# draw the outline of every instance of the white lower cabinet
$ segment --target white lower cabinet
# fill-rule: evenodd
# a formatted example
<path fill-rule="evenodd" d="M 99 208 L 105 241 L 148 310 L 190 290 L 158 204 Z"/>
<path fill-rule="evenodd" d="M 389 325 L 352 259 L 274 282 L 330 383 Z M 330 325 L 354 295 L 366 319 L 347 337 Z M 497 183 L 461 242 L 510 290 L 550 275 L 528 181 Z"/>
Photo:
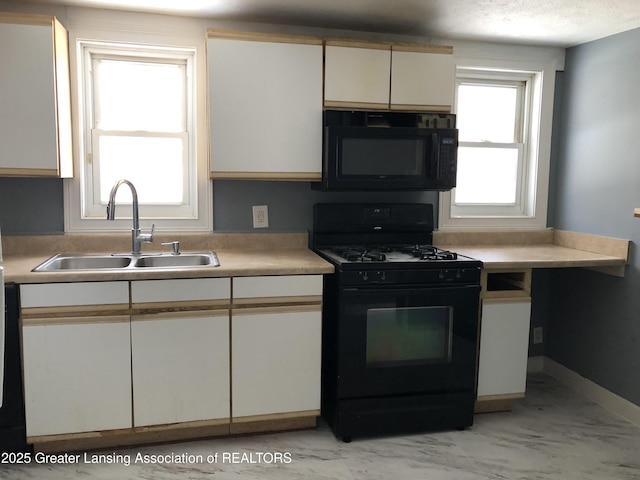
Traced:
<path fill-rule="evenodd" d="M 220 419 L 229 419 L 230 413 L 229 317 L 230 281 L 227 277 L 207 279 L 160 280 L 134 281 L 131 289 L 133 314 L 131 324 L 132 365 L 134 422 L 135 427 Z"/>
<path fill-rule="evenodd" d="M 529 297 L 505 299 L 483 299 L 478 378 L 478 401 L 484 397 L 503 398 L 511 397 L 515 398 L 524 396 L 526 383 L 531 302 Z"/>
<path fill-rule="evenodd" d="M 295 308 L 283 307 L 279 309 L 260 308 L 235 310 L 232 319 L 232 418 L 261 415 L 316 410 L 320 408 L 321 316 L 319 307 L 311 311 L 301 311 Z"/>
<path fill-rule="evenodd" d="M 231 278 L 175 279 L 21 285 L 21 305 L 27 435 L 29 442 L 49 446 L 74 441 L 77 448 L 101 448 L 130 443 L 189 438 L 191 431 L 195 436 L 310 427 L 320 412 L 321 331 L 322 275 L 294 275 L 234 278 L 234 299 L 231 298 Z"/>
<path fill-rule="evenodd" d="M 128 282 L 106 282 L 102 283 L 21 285 L 23 361 L 27 437 L 131 428 L 131 373 L 130 330 L 128 308 Z M 108 307 L 97 304 L 101 292 Z"/>
<path fill-rule="evenodd" d="M 131 326 L 134 421 L 134 426 L 144 426 L 226 418 L 230 417 L 229 372 L 229 314 L 226 310 L 177 313 L 163 313 L 133 316 Z"/>
<path fill-rule="evenodd" d="M 233 279 L 232 324 L 232 423 L 245 421 L 252 417 L 302 412 L 311 419 L 320 413 L 321 334 L 322 275 L 291 275 L 285 276 L 241 277 Z"/>

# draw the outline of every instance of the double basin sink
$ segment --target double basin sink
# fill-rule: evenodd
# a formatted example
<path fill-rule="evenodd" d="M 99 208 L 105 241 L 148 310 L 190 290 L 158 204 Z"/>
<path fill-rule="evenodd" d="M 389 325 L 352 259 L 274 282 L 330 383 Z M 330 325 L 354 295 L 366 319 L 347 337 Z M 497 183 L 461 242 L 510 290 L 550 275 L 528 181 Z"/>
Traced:
<path fill-rule="evenodd" d="M 47 272 L 89 270 L 131 270 L 177 268 L 206 267 L 215 267 L 220 265 L 219 261 L 215 252 L 201 252 L 203 253 L 159 254 L 144 254 L 140 255 L 126 254 L 61 254 L 55 255 L 33 269 L 34 272 Z"/>

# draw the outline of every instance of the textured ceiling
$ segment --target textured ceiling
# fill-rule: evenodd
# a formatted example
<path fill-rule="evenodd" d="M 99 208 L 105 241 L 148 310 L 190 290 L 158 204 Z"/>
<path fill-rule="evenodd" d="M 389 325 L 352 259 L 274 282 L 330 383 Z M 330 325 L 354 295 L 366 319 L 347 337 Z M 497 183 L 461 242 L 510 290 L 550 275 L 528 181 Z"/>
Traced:
<path fill-rule="evenodd" d="M 412 35 L 437 38 L 500 42 L 568 47 L 635 28 L 640 27 L 640 0 L 27 0 L 33 3 L 45 3 L 95 7 L 147 12 L 167 13 L 230 20 L 260 22 Z"/>

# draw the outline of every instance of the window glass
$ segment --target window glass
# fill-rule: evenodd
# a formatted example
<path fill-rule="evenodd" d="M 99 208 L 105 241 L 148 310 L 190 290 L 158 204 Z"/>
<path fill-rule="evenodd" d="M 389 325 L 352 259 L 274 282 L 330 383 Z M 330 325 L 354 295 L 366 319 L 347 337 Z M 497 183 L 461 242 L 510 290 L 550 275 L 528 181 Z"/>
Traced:
<path fill-rule="evenodd" d="M 495 85 L 461 84 L 458 88 L 457 126 L 459 130 L 459 140 L 473 142 L 516 142 L 516 122 L 518 95 L 518 88 L 514 86 Z"/>
<path fill-rule="evenodd" d="M 523 179 L 520 174 L 523 170 L 524 156 L 524 148 L 520 140 L 523 136 L 522 128 L 523 100 L 525 89 L 525 82 L 519 80 L 469 79 L 458 82 L 457 113 L 457 126 L 459 130 L 459 143 L 456 188 L 453 192 L 452 199 L 454 208 L 458 206 L 491 205 L 519 206 L 523 184 Z"/>
<path fill-rule="evenodd" d="M 517 199 L 518 166 L 519 152 L 518 148 L 490 148 L 458 147 L 458 174 L 454 200 L 456 204 L 515 204 Z"/>
<path fill-rule="evenodd" d="M 180 204 L 184 202 L 184 163 L 183 138 L 162 138 L 126 136 L 110 136 L 104 135 L 99 138 L 97 165 L 100 184 L 100 202 L 107 204 L 112 186 L 121 178 L 126 178 L 136 186 L 139 202 L 143 204 Z M 118 203 L 131 203 L 131 191 L 120 187 L 115 198 Z"/>
<path fill-rule="evenodd" d="M 94 58 L 94 75 L 95 127 L 102 130 L 112 130 L 181 132 L 185 130 L 186 103 L 185 90 L 186 73 L 184 64 L 165 64 L 157 62 L 148 62 L 124 59 L 120 60 Z"/>

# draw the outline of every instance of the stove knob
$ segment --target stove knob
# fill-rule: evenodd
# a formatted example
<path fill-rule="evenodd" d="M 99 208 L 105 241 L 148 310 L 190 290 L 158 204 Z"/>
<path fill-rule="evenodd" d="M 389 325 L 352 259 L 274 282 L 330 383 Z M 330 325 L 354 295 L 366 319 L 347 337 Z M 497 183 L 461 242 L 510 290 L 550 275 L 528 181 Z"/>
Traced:
<path fill-rule="evenodd" d="M 367 281 L 368 281 L 368 277 L 367 272 L 361 272 L 362 280 Z"/>
<path fill-rule="evenodd" d="M 382 271 L 384 272 L 381 272 L 380 279 L 382 280 L 386 280 L 386 272 Z"/>
<path fill-rule="evenodd" d="M 444 271 L 440 271 L 439 275 L 438 276 L 439 279 L 441 280 L 445 278 Z"/>

